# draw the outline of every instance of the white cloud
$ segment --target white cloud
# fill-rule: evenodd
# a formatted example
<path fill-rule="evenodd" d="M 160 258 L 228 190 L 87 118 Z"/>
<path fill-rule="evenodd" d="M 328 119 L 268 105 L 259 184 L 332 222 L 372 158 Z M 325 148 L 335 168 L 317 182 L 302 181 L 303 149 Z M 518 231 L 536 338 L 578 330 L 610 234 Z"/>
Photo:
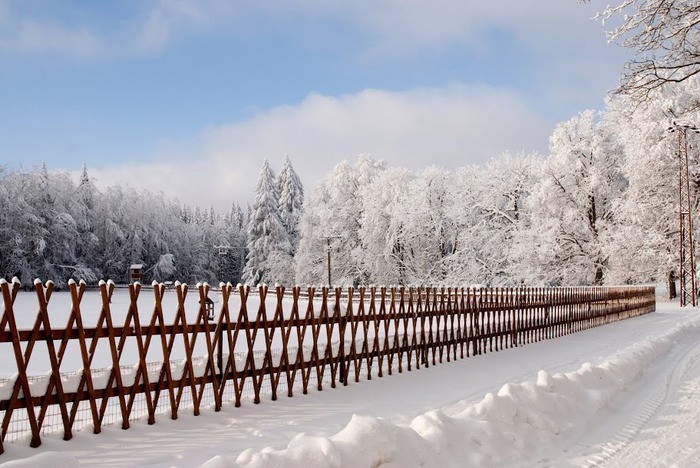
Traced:
<path fill-rule="evenodd" d="M 59 24 L 47 22 L 42 22 L 26 19 L 13 24 L 11 33 L 0 36 L 0 49 L 18 52 L 58 52 L 80 57 L 88 57 L 93 55 L 102 48 L 102 39 L 85 27 L 69 28 Z"/>
<path fill-rule="evenodd" d="M 0 40 L 6 47 L 13 46 L 22 51 L 56 51 L 79 56 L 113 53 L 120 56 L 161 51 L 178 38 L 215 30 L 233 32 L 264 30 L 286 22 L 291 41 L 304 36 L 304 29 L 296 27 L 302 22 L 311 20 L 320 23 L 351 25 L 369 39 L 368 49 L 361 52 L 373 56 L 419 53 L 424 48 L 460 43 L 483 50 L 489 31 L 500 28 L 517 35 L 519 41 L 541 49 L 559 47 L 563 43 L 579 47 L 591 42 L 592 36 L 604 42 L 604 35 L 589 19 L 595 11 L 595 5 L 578 4 L 574 1 L 542 0 L 527 3 L 520 0 L 503 0 L 496 2 L 477 0 L 356 0 L 351 2 L 338 0 L 261 0 L 254 2 L 235 0 L 150 0 L 130 9 L 117 1 L 115 8 L 127 17 L 113 24 L 111 29 L 89 24 L 74 24 L 75 19 L 69 16 L 49 21 L 45 18 L 39 20 L 36 12 L 21 12 L 11 8 L 12 2 L 0 2 L 0 23 L 5 16 L 5 32 L 0 34 Z"/>
<path fill-rule="evenodd" d="M 252 200 L 259 171 L 265 157 L 278 171 L 287 154 L 308 190 L 342 159 L 354 160 L 359 153 L 368 153 L 393 165 L 418 170 L 433 164 L 451 169 L 472 163 L 482 163 L 507 151 L 545 150 L 552 125 L 528 107 L 518 95 L 505 90 L 488 87 L 472 87 L 456 84 L 440 89 L 420 89 L 400 93 L 369 89 L 356 94 L 336 97 L 312 94 L 298 105 L 274 108 L 244 122 L 211 129 L 203 135 L 201 144 L 187 160 L 175 152 L 161 153 L 153 161 L 140 166 L 91 169 L 91 174 L 99 179 L 100 185 L 127 181 L 133 186 L 144 187 L 178 197 L 182 202 L 225 209 L 234 201 L 244 203 Z"/>
<path fill-rule="evenodd" d="M 479 0 L 435 0 L 428 2 L 421 0 L 355 0 L 351 2 L 340 0 L 296 0 L 292 2 L 276 0 L 259 0 L 254 7 L 263 12 L 262 16 L 274 17 L 283 16 L 298 20 L 303 17 L 314 17 L 321 21 L 334 21 L 353 25 L 373 39 L 372 53 L 384 54 L 415 53 L 417 49 L 457 43 L 470 45 L 479 49 L 483 48 L 485 36 L 496 30 L 506 30 L 517 37 L 520 42 L 540 48 L 556 48 L 566 44 L 587 47 L 587 42 L 593 37 L 604 43 L 605 38 L 601 29 L 591 20 L 598 6 L 589 4 L 580 4 L 575 1 L 541 0 L 534 2 L 524 2 L 520 0 L 501 0 L 494 2 Z"/>
<path fill-rule="evenodd" d="M 224 0 L 201 0 L 194 2 L 187 0 L 158 0 L 143 18 L 134 19 L 132 26 L 134 33 L 132 44 L 139 51 L 151 51 L 163 49 L 172 41 L 175 36 L 184 34 L 198 29 L 202 30 L 218 22 L 222 23 L 231 18 L 236 10 L 232 3 Z"/>
<path fill-rule="evenodd" d="M 71 17 L 47 19 L 43 16 L 40 20 L 37 12 L 18 11 L 11 8 L 11 2 L 0 2 L 0 50 L 16 53 L 59 53 L 69 56 L 86 58 L 105 55 L 125 56 L 163 50 L 178 36 L 188 35 L 206 29 L 216 23 L 224 24 L 236 12 L 232 3 L 226 0 L 201 0 L 194 2 L 183 0 L 156 0 L 146 7 L 143 14 L 135 14 L 124 21 L 119 21 L 114 31 L 92 25 L 76 24 Z"/>

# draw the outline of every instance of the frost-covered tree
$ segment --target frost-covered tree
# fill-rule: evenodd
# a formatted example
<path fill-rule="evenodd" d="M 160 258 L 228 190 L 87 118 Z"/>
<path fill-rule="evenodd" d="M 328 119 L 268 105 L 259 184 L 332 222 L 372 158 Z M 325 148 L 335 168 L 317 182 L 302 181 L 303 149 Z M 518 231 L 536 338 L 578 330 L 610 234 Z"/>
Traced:
<path fill-rule="evenodd" d="M 7 201 L 3 206 L 2 222 L 0 226 L 0 247 L 3 251 L 0 267 L 4 276 L 18 276 L 26 284 L 31 284 L 34 277 L 51 278 L 60 288 L 69 278 L 84 278 L 90 282 L 97 277 L 93 269 L 89 267 L 79 248 L 81 240 L 76 220 L 81 210 L 81 200 L 75 196 L 75 185 L 67 172 L 49 172 L 44 164 L 40 170 L 33 169 L 26 171 L 7 172 L 0 177 L 0 192 Z"/>
<path fill-rule="evenodd" d="M 86 253 L 84 242 L 92 242 L 91 247 L 95 246 L 94 240 L 89 235 L 85 222 L 92 222 L 92 220 L 84 218 L 82 214 L 92 215 L 83 205 L 84 200 L 76 195 L 76 188 L 68 172 L 52 172 L 50 179 L 52 197 L 51 216 L 47 224 L 50 234 L 51 241 L 48 250 L 51 256 L 54 273 L 44 277 L 58 277 L 60 282 L 70 279 L 83 279 L 92 283 L 98 281 L 98 274 L 90 265 L 90 255 L 94 254 L 94 250 Z"/>
<path fill-rule="evenodd" d="M 28 173 L 11 172 L 3 169 L 0 173 L 0 200 L 2 204 L 0 215 L 0 263 L 2 277 L 8 278 L 16 276 L 25 284 L 30 284 L 36 276 L 33 263 L 38 254 L 45 248 L 43 220 L 39 217 L 32 203 L 32 199 L 28 199 L 29 191 L 35 188 Z"/>
<path fill-rule="evenodd" d="M 409 188 L 413 181 L 413 176 L 408 170 L 401 168 L 392 168 L 381 172 L 371 183 L 364 186 L 361 192 L 363 209 L 360 220 L 361 227 L 359 232 L 361 241 L 360 257 L 365 271 L 373 283 L 387 285 L 408 284 L 411 264 L 411 250 L 408 244 L 406 224 L 408 218 L 402 209 L 409 204 Z"/>
<path fill-rule="evenodd" d="M 266 159 L 257 182 L 256 197 L 251 216 L 248 223 L 247 257 L 242 279 L 249 284 L 272 283 L 293 284 L 293 260 L 291 256 L 291 245 L 287 236 L 287 232 L 280 217 L 278 184 L 273 172 Z"/>
<path fill-rule="evenodd" d="M 668 109 L 675 109 L 690 122 L 700 122 L 700 113 L 685 107 L 693 101 L 688 99 L 688 95 L 697 95 L 700 91 L 700 82 L 694 77 L 675 87 L 654 91 L 644 103 L 630 103 L 627 98 L 619 98 L 611 102 L 605 117 L 615 129 L 624 155 L 622 169 L 629 182 L 629 187 L 615 205 L 615 217 L 619 222 L 607 247 L 610 252 L 610 277 L 616 282 L 659 282 L 678 272 L 678 166 L 677 133 L 668 132 L 670 123 Z M 693 215 L 696 220 L 700 184 L 700 157 L 694 149 L 700 142 L 695 133 L 687 132 L 690 145 L 689 158 L 691 174 L 691 193 L 696 209 Z M 628 111 L 632 104 L 636 108 L 634 114 Z"/>
<path fill-rule="evenodd" d="M 332 279 L 333 285 L 349 285 L 368 284 L 370 278 L 362 262 L 364 246 L 361 241 L 360 234 L 364 204 L 361 194 L 362 188 L 371 183 L 374 178 L 385 169 L 385 164 L 367 155 L 360 155 L 354 166 L 343 160 L 325 177 L 321 180 L 316 188 L 306 200 L 300 226 L 300 243 L 295 257 L 297 280 L 300 284 L 327 284 L 327 261 L 329 248 L 331 253 Z"/>
<path fill-rule="evenodd" d="M 444 282 L 447 272 L 445 260 L 454 250 L 455 231 L 452 221 L 448 216 L 448 209 L 451 204 L 451 196 L 450 189 L 453 179 L 448 171 L 432 166 L 418 175 L 396 174 L 397 183 L 406 183 L 405 191 L 397 188 L 390 189 L 394 199 L 391 203 L 391 225 L 394 231 L 389 238 L 394 245 L 391 257 L 398 265 L 398 283 L 406 285 L 440 284 Z M 382 184 L 379 177 L 375 182 L 376 186 Z"/>
<path fill-rule="evenodd" d="M 506 153 L 484 166 L 469 166 L 459 170 L 453 187 L 450 214 L 455 223 L 457 236 L 454 254 L 449 257 L 449 283 L 457 284 L 513 285 L 515 274 L 520 267 L 515 258 L 514 245 L 519 231 L 529 226 L 529 212 L 524 204 L 536 181 L 536 174 L 542 164 L 537 154 L 521 154 L 516 156 Z"/>
<path fill-rule="evenodd" d="M 327 190 L 326 178 L 322 180 L 310 195 L 305 200 L 304 210 L 300 222 L 300 241 L 295 256 L 295 274 L 297 284 L 318 285 L 326 283 L 324 269 L 326 258 L 323 253 L 331 247 L 331 235 L 324 240 L 325 233 L 327 229 L 322 220 L 325 218 L 323 212 L 331 200 Z M 337 269 L 338 261 L 337 261 L 333 264 Z M 333 238 L 338 237 L 334 234 Z"/>
<path fill-rule="evenodd" d="M 489 284 L 489 280 L 485 277 L 481 269 L 480 253 L 482 249 L 476 238 L 482 236 L 487 237 L 491 235 L 491 231 L 486 231 L 480 215 L 479 205 L 481 201 L 479 190 L 479 184 L 483 182 L 483 169 L 477 165 L 470 165 L 459 168 L 453 176 L 453 182 L 449 189 L 449 198 L 450 202 L 447 208 L 447 215 L 454 226 L 454 245 L 452 254 L 445 259 L 446 281 L 451 284 Z"/>
<path fill-rule="evenodd" d="M 291 255 L 295 254 L 299 241 L 299 224 L 303 210 L 304 196 L 304 191 L 303 186 L 299 177 L 294 170 L 288 156 L 285 160 L 283 168 L 279 176 L 279 210 L 282 223 L 285 228 L 291 247 Z"/>
<path fill-rule="evenodd" d="M 127 271 L 129 259 L 125 258 L 124 247 L 126 240 L 124 213 L 128 208 L 124 201 L 124 193 L 121 187 L 114 186 L 106 189 L 102 197 L 102 202 L 97 209 L 98 217 L 97 235 L 100 240 L 99 253 L 96 263 L 106 279 L 123 278 Z"/>
<path fill-rule="evenodd" d="M 528 208 L 531 214 L 531 224 L 517 236 L 517 256 L 519 260 L 521 279 L 527 284 L 584 285 L 603 283 L 608 264 L 605 246 L 610 234 L 613 220 L 612 204 L 625 188 L 625 181 L 620 170 L 620 150 L 610 137 L 611 132 L 597 120 L 594 112 L 586 111 L 568 121 L 558 125 L 550 139 L 550 155 L 543 165 L 542 179 L 534 186 L 528 201 Z"/>

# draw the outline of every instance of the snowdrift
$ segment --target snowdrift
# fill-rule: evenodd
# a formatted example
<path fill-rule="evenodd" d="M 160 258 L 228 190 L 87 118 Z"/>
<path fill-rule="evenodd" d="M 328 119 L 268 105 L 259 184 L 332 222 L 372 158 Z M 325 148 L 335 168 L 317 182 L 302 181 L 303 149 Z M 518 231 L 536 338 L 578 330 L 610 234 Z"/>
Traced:
<path fill-rule="evenodd" d="M 650 338 L 624 349 L 599 365 L 585 364 L 576 371 L 551 375 L 540 370 L 536 382 L 508 383 L 495 394 L 489 393 L 477 404 L 451 417 L 441 411 L 430 411 L 414 419 L 408 427 L 399 426 L 381 418 L 355 415 L 343 430 L 328 438 L 298 434 L 285 449 L 266 448 L 260 451 L 245 450 L 235 460 L 217 455 L 201 466 L 209 468 L 244 467 L 356 467 L 456 466 L 489 466 L 511 464 L 522 460 L 525 454 L 534 454 L 551 449 L 574 428 L 592 424 L 596 414 L 620 396 L 653 361 L 666 353 L 677 339 L 700 330 L 700 317 L 678 326 L 659 338 Z"/>

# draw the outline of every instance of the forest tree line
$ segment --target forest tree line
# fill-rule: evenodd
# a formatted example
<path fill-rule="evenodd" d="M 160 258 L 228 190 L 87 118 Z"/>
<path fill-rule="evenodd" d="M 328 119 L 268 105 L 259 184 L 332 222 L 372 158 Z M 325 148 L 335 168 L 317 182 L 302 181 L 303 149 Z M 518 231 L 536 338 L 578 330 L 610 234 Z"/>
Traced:
<path fill-rule="evenodd" d="M 92 285 L 102 279 L 112 279 L 118 283 L 127 282 L 129 265 L 139 263 L 144 264 L 146 280 L 214 281 L 222 273 L 233 278 L 241 273 L 245 260 L 246 214 L 236 203 L 225 213 L 182 205 L 159 194 L 113 186 L 102 192 L 96 188 L 85 165 L 77 185 L 66 171 L 48 171 L 45 165 L 39 169 L 11 171 L 0 167 L 0 278 L 18 277 L 25 286 L 31 285 L 35 278 L 54 281 L 58 287 L 63 287 L 69 279 L 83 280 Z M 219 254 L 216 245 L 225 245 L 233 247 L 224 259 Z"/>
<path fill-rule="evenodd" d="M 0 277 L 16 276 L 27 286 L 36 278 L 51 279 L 60 287 L 73 277 L 93 284 L 101 279 L 127 280 L 128 267 L 135 262 L 145 264 L 145 281 L 218 281 L 315 285 L 327 284 L 329 250 L 333 285 L 577 285 L 661 282 L 674 272 L 678 263 L 678 167 L 676 137 L 669 130 L 669 109 L 691 122 L 700 121 L 697 102 L 700 86 L 694 77 L 671 89 L 658 89 L 642 105 L 623 96 L 610 100 L 604 112 L 586 111 L 557 126 L 550 138 L 550 154 L 504 154 L 483 165 L 469 165 L 452 172 L 432 166 L 417 174 L 362 155 L 352 164 L 343 160 L 305 198 L 302 184 L 288 158 L 277 177 L 266 160 L 259 176 L 254 204 L 244 210 L 235 202 L 227 213 L 185 205 L 157 194 L 114 186 L 103 192 L 97 190 L 85 167 L 77 184 L 67 172 L 38 169 L 12 171 L 0 167 Z M 697 212 L 699 171 L 697 150 L 700 138 L 690 133 L 692 194 Z"/>

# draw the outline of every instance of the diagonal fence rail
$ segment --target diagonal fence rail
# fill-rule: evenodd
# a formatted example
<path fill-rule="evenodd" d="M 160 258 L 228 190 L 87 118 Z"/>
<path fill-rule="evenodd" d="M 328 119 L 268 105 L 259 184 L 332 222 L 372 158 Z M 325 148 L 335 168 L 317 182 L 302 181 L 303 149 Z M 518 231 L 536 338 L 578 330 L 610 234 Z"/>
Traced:
<path fill-rule="evenodd" d="M 16 302 L 21 290 L 19 282 L 0 280 L 4 309 L 0 324 L 0 356 L 11 369 L 9 377 L 0 380 L 1 454 L 4 442 L 27 438 L 32 447 L 40 446 L 43 433 L 62 431 L 64 440 L 72 439 L 73 431 L 87 427 L 98 434 L 104 424 L 121 424 L 125 430 L 135 418 L 154 424 L 157 416 L 167 414 L 174 420 L 185 408 L 197 416 L 206 404 L 218 412 L 226 401 L 239 406 L 246 397 L 258 404 L 264 394 L 275 401 L 281 393 L 291 398 L 296 390 L 306 394 L 310 387 L 336 386 L 442 363 L 556 337 L 655 311 L 654 287 L 497 288 L 312 288 L 257 287 L 222 285 L 217 291 L 202 283 L 192 290 L 185 284 L 176 283 L 173 291 L 156 282 L 147 290 L 136 282 L 123 291 L 124 301 L 116 301 L 114 282 L 100 282 L 98 291 L 88 291 L 93 300 L 86 300 L 86 283 L 69 282 L 69 293 L 58 306 L 69 309 L 64 327 L 55 327 L 54 283 L 35 281 L 36 313 L 32 326 L 19 326 L 18 317 L 26 323 L 32 312 Z"/>

